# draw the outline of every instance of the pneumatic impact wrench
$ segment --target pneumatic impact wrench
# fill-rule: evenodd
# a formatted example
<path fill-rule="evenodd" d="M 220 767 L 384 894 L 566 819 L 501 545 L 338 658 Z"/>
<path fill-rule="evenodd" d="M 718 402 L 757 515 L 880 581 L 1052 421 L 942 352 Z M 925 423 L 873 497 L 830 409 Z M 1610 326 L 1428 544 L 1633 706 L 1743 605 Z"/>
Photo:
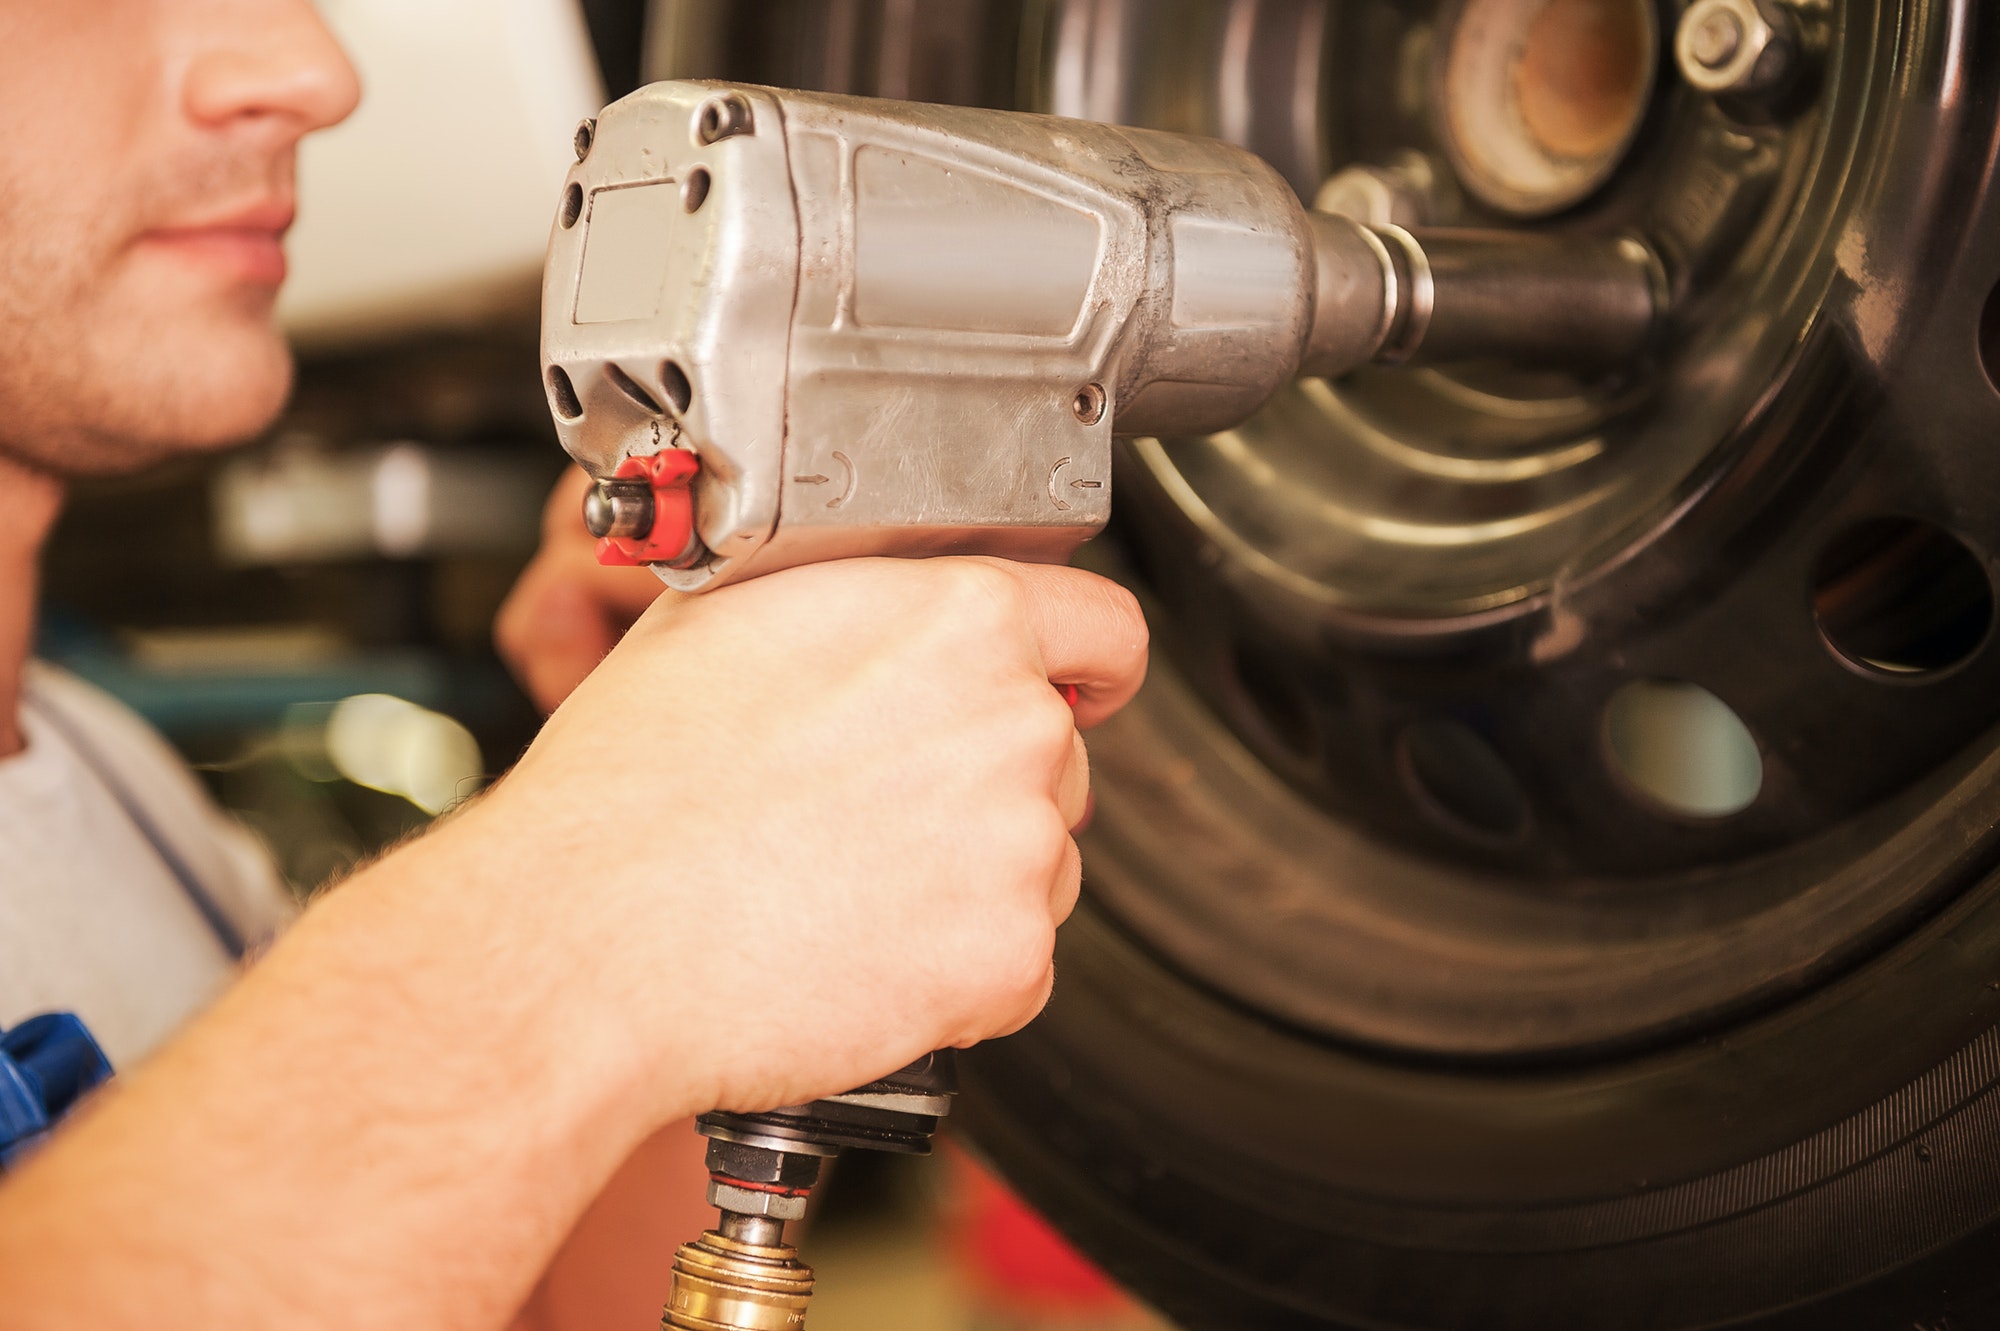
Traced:
<path fill-rule="evenodd" d="M 636 91 L 580 127 L 546 266 L 542 354 L 544 384 L 564 448 L 599 480 L 585 508 L 604 563 L 649 565 L 669 587 L 696 592 L 798 564 L 850 556 L 972 553 L 1061 562 L 1110 516 L 1113 435 L 1196 436 L 1236 427 L 1294 376 L 1338 377 L 1366 366 L 1491 358 L 1574 366 L 1618 364 L 1644 353 L 1659 325 L 1668 287 L 1659 259 L 1636 237 L 1404 230 L 1306 210 L 1279 174 L 1253 154 L 1217 140 L 1024 114 L 882 101 L 722 83 L 667 82 Z M 846 1147 L 922 1152 L 953 1094 L 949 1057 L 937 1055 L 867 1088 L 767 1114 L 704 1116 L 719 1227 L 680 1250 L 666 1325 L 703 1331 L 802 1328 L 813 1279 L 782 1237 L 827 1157 Z"/>

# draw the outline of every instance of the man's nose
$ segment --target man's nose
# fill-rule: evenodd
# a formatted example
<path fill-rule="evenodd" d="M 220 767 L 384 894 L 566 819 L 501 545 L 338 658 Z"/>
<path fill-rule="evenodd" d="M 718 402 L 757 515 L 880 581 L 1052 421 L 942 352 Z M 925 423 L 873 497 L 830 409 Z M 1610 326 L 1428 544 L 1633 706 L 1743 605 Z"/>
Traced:
<path fill-rule="evenodd" d="M 310 0 L 209 0 L 188 7 L 206 19 L 194 45 L 184 84 L 185 112 L 199 124 L 217 126 L 247 119 L 277 123 L 299 136 L 338 123 L 353 111 L 361 94 L 355 69 Z"/>

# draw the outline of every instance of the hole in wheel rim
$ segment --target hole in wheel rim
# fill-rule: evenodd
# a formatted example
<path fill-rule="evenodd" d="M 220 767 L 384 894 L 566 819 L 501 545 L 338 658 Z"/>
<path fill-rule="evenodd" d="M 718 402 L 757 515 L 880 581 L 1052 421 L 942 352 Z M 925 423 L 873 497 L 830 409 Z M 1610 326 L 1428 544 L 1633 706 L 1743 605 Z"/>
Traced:
<path fill-rule="evenodd" d="M 561 226 L 565 229 L 573 228 L 579 219 L 583 210 L 584 198 L 582 187 L 577 184 L 571 184 L 565 192 L 560 219 Z"/>
<path fill-rule="evenodd" d="M 1848 529 L 1826 544 L 1814 572 L 1813 611 L 1823 638 L 1843 660 L 1872 674 L 1917 677 L 1947 670 L 1971 658 L 1987 639 L 1995 616 L 1994 592 L 1982 562 L 1967 546 L 1941 528 L 1913 518 L 1876 518 Z"/>
<path fill-rule="evenodd" d="M 1464 723 L 1444 718 L 1432 718 L 1407 725 L 1398 737 L 1399 765 L 1421 806 L 1455 830 L 1486 840 L 1513 840 L 1527 832 L 1531 807 L 1519 778 L 1490 743 Z"/>
<path fill-rule="evenodd" d="M 1982 308 L 1978 337 L 1978 349 L 1982 365 L 1989 382 L 2000 391 L 2000 283 L 1996 285 Z"/>
<path fill-rule="evenodd" d="M 1658 22 L 1651 0 L 1464 0 L 1445 39 L 1439 94 L 1443 135 L 1465 187 L 1490 206 L 1521 216 L 1545 216 L 1581 201 L 1609 179 L 1639 130 L 1652 91 L 1658 60 Z"/>
<path fill-rule="evenodd" d="M 1756 800 L 1764 781 L 1762 754 L 1748 727 L 1730 706 L 1706 688 L 1683 680 L 1647 679 L 1628 682 L 1612 696 L 1605 713 L 1607 746 L 1612 767 L 1635 791 L 1660 809 L 1681 817 L 1708 819 L 1740 813 Z"/>
<path fill-rule="evenodd" d="M 1294 672 L 1275 654 L 1247 643 L 1238 643 L 1233 653 L 1232 664 L 1238 689 L 1258 730 L 1286 754 L 1302 763 L 1314 761 L 1321 747 L 1320 732 L 1311 700 Z"/>

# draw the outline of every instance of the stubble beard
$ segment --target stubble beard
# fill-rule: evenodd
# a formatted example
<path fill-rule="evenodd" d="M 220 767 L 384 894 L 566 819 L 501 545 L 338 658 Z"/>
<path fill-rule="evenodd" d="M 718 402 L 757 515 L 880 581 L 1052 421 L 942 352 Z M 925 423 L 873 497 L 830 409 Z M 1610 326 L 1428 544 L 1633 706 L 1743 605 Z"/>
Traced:
<path fill-rule="evenodd" d="M 274 183 L 291 184 L 290 153 L 282 161 L 248 165 L 239 158 L 177 163 L 141 183 L 113 182 L 105 207 L 52 213 L 36 206 L 31 191 L 0 190 L 0 455 L 59 478 L 126 474 L 181 455 L 217 450 L 247 440 L 265 429 L 283 407 L 293 379 L 293 359 L 271 316 L 276 292 L 255 283 L 229 283 L 210 274 L 180 270 L 134 248 L 146 228 L 187 217 Z"/>

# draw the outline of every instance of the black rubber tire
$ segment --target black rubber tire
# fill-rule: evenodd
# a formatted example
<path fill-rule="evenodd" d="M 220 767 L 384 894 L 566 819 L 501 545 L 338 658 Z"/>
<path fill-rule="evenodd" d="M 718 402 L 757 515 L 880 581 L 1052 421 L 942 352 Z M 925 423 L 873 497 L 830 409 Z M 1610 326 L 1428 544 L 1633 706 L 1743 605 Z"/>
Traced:
<path fill-rule="evenodd" d="M 1634 1331 L 1736 1326 L 1902 1330 L 2000 1326 L 2000 879 L 1990 879 L 1905 944 L 1808 1000 L 1725 1035 L 1651 1057 L 1566 1071 L 1503 1074 L 1396 1065 L 1277 1029 L 1168 971 L 1088 903 L 1062 934 L 1056 1002 L 1027 1033 L 974 1052 L 958 1121 L 1023 1192 L 1114 1273 L 1185 1325 L 1199 1329 L 1619 1327 Z"/>
<path fill-rule="evenodd" d="M 2000 731 L 1992 732 L 2000 655 L 1990 640 L 1964 668 L 1918 690 L 1875 681 L 1884 729 L 1864 737 L 1845 698 L 1810 726 L 1791 708 L 1821 695 L 1803 667 L 1723 663 L 1792 630 L 1822 654 L 1802 608 L 1815 550 L 1849 522 L 1914 513 L 1966 538 L 1991 580 L 2000 575 L 2000 474 L 1974 441 L 1994 438 L 2000 353 L 2000 200 L 1991 187 L 2000 84 L 1950 79 L 1869 123 L 1883 135 L 1869 226 L 1885 239 L 1913 235 L 1917 200 L 1945 201 L 1901 282 L 1904 342 L 1864 373 L 1847 278 L 1815 328 L 1840 374 L 1798 390 L 1826 419 L 1787 427 L 1820 441 L 1760 499 L 1743 493 L 1672 528 L 1706 609 L 1764 578 L 1782 612 L 1648 656 L 1674 621 L 1634 590 L 1678 558 L 1658 547 L 1622 561 L 1583 628 L 1587 644 L 1633 630 L 1605 660 L 1614 673 L 1759 677 L 1770 711 L 1751 723 L 1808 786 L 1833 764 L 1807 751 L 1825 742 L 1860 773 L 1880 778 L 1921 708 L 1937 706 L 1937 746 L 1864 800 L 1795 803 L 1814 817 L 1782 835 L 1690 862 L 1779 876 L 1783 849 L 1851 836 L 1859 864 L 1865 821 L 1906 799 L 1931 863 L 1890 874 L 1911 893 L 1843 951 L 1820 946 L 1775 968 L 1772 986 L 1631 1025 L 1638 1042 L 1505 1047 L 1464 1017 L 1505 1003 L 1436 1005 L 1457 1024 L 1433 1039 L 1391 1038 L 1419 990 L 1465 988 L 1489 958 L 1452 940 L 1425 972 L 1402 963 L 1393 932 L 1316 973 L 1299 956 L 1316 903 L 1342 898 L 1357 864 L 1261 833 L 1271 874 L 1251 854 L 1222 855 L 1168 802 L 1120 826 L 1117 783 L 1183 763 L 1195 783 L 1212 768 L 1268 768 L 1261 753 L 1179 742 L 1197 695 L 1169 650 L 1140 703 L 1093 742 L 1111 815 L 1085 860 L 1099 884 L 1061 935 L 1055 1002 L 1029 1030 L 965 1058 L 958 1126 L 1086 1251 L 1177 1321 L 1217 1331 L 1616 1328 L 1626 1331 L 1735 1327 L 1924 1331 L 2000 1326 Z M 1969 71 L 2000 46 L 1990 11 L 1921 3 L 1897 7 L 1897 50 L 1926 67 L 1951 50 Z M 1635 995 L 1575 985 L 1574 1005 L 1635 1003 L 1674 984 L 1634 972 Z M 1264 805 L 1231 802 L 1207 801 L 1253 830 L 1285 825 Z M 1226 934 L 1221 914 L 1180 908 L 1207 895 L 1251 921 Z M 1712 519 L 1736 502 L 1755 514 L 1724 541 Z M 1286 987 L 1341 995 L 1342 1010 L 1283 1000 Z M 1946 141 L 1931 190 L 1915 185 L 1914 166 Z M 1562 900 L 1560 873 L 1530 865 L 1525 877 Z M 1705 955 L 1714 963 L 1742 934 L 1722 923 Z M 1423 663 L 1392 657 L 1382 676 L 1405 682 Z M 1166 619 L 1170 630 L 1205 607 L 1195 595 Z M 1814 880 L 1792 894 L 1830 918 Z M 1493 994 L 1526 968 L 1493 965 Z M 1387 837 L 1391 821 L 1349 818 Z M 1371 994 L 1388 1016 L 1367 1027 Z M 1164 527 L 1169 552 L 1192 543 Z"/>

